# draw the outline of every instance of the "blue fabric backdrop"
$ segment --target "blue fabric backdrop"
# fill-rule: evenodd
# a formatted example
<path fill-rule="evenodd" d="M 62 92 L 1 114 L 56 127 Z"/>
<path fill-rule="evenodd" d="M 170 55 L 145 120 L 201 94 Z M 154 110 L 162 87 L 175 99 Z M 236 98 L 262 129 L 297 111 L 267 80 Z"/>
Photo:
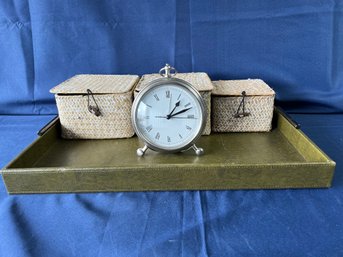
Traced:
<path fill-rule="evenodd" d="M 343 257 L 343 247 L 343 115 L 295 115 L 294 118 L 301 123 L 304 130 L 324 151 L 338 162 L 332 189 L 270 190 L 203 191 L 121 193 L 17 195 L 8 196 L 4 185 L 0 177 L 0 257 L 64 257 L 79 256 L 83 257 L 172 256 L 187 256 L 280 257 Z M 35 138 L 35 134 L 52 116 L 0 116 L 0 168 L 4 165 Z"/>
<path fill-rule="evenodd" d="M 240 0 L 223 1 L 185 0 L 154 1 L 28 0 L 0 0 L 0 115 L 0 156 L 0 168 L 6 164 L 36 137 L 35 132 L 53 116 L 35 115 L 57 113 L 53 96 L 48 91 L 55 85 L 78 73 L 121 74 L 141 74 L 155 72 L 168 61 L 180 71 L 205 71 L 214 79 L 262 78 L 276 90 L 278 102 L 292 112 L 343 112 L 343 1 L 325 0 L 256 1 Z M 343 256 L 343 165 L 343 115 L 297 115 L 295 117 L 314 141 L 338 163 L 332 189 L 296 190 L 213 191 L 70 194 L 8 196 L 4 184 L 0 178 L 0 257 L 79 256 L 299 256 Z M 30 114 L 36 116 L 13 116 L 18 114 Z"/>
<path fill-rule="evenodd" d="M 155 72 L 167 62 L 172 63 L 180 72 L 193 71 L 205 71 L 214 79 L 262 78 L 276 90 L 278 100 L 291 111 L 312 112 L 343 112 L 343 1 L 302 0 L 278 1 L 251 1 L 247 0 L 217 1 L 122 1 L 115 0 L 93 1 L 76 0 L 68 1 L 2 0 L 0 6 L 0 114 L 49 114 L 57 112 L 53 97 L 49 92 L 50 88 L 78 73 L 100 73 L 141 74 Z"/>

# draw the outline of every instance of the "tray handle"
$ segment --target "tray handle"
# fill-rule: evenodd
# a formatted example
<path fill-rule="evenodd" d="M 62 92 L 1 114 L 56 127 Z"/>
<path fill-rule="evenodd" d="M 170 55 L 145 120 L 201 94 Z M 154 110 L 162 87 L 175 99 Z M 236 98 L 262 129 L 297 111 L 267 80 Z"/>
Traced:
<path fill-rule="evenodd" d="M 287 121 L 291 123 L 296 129 L 300 129 L 301 127 L 301 125 L 288 115 L 284 109 L 279 106 L 275 106 L 275 109 L 282 115 L 287 119 Z"/>
<path fill-rule="evenodd" d="M 43 136 L 49 129 L 50 128 L 59 120 L 59 116 L 58 115 L 56 116 L 51 120 L 42 128 L 37 132 L 38 136 Z"/>

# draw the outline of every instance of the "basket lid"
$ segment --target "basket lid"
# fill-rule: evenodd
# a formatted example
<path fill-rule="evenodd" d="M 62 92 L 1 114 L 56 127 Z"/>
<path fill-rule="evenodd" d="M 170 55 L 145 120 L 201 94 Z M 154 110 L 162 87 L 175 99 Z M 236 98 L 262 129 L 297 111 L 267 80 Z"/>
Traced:
<path fill-rule="evenodd" d="M 259 79 L 248 79 L 244 80 L 225 80 L 213 81 L 214 88 L 212 92 L 212 95 L 230 96 L 241 96 L 243 91 L 245 91 L 247 96 L 270 96 L 275 95 L 275 94 L 274 90 L 269 87 L 263 80 Z"/>
<path fill-rule="evenodd" d="M 178 78 L 184 80 L 192 85 L 199 91 L 210 91 L 214 88 L 213 87 L 212 83 L 207 73 L 201 72 L 197 72 L 193 73 L 178 73 L 172 78 Z M 157 74 L 147 74 L 143 75 L 141 79 L 137 85 L 135 89 L 136 91 L 140 91 L 144 88 L 151 82 L 156 79 L 162 78 L 161 77 L 161 75 L 156 73 Z"/>
<path fill-rule="evenodd" d="M 131 91 L 137 82 L 139 77 L 136 75 L 106 75 L 84 74 L 79 74 L 81 75 L 76 75 L 58 85 L 50 90 L 51 93 L 64 94 L 83 94 L 87 92 L 87 89 L 89 89 L 95 94 L 116 94 L 125 93 Z"/>

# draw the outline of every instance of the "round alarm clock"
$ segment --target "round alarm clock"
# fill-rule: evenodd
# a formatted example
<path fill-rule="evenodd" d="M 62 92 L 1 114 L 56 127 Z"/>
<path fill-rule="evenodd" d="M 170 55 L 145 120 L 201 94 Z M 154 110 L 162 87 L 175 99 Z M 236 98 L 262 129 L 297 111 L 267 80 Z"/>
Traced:
<path fill-rule="evenodd" d="M 204 131 L 207 114 L 202 97 L 199 93 L 192 85 L 185 81 L 174 77 L 177 72 L 174 68 L 167 64 L 160 71 L 161 78 L 155 80 L 151 82 L 143 89 L 139 93 L 133 102 L 132 111 L 132 121 L 133 127 L 137 135 L 145 144 L 145 146 L 137 149 L 137 156 L 143 156 L 148 148 L 160 152 L 173 153 L 187 150 L 192 148 L 198 156 L 204 153 L 203 149 L 196 146 L 195 143 Z"/>

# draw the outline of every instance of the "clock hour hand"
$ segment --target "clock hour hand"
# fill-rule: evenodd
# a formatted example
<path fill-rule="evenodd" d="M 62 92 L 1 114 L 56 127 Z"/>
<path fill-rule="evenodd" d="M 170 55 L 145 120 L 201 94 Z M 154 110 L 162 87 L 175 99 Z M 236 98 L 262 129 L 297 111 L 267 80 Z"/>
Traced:
<path fill-rule="evenodd" d="M 180 101 L 177 101 L 175 104 L 174 108 L 173 109 L 166 117 L 168 119 L 169 119 L 173 116 L 172 115 L 176 108 L 177 107 L 180 105 Z"/>
<path fill-rule="evenodd" d="M 193 107 L 189 107 L 189 108 L 184 109 L 169 116 L 169 119 L 172 118 L 172 117 L 185 112 L 191 109 Z M 168 120 L 168 115 L 167 118 Z"/>

